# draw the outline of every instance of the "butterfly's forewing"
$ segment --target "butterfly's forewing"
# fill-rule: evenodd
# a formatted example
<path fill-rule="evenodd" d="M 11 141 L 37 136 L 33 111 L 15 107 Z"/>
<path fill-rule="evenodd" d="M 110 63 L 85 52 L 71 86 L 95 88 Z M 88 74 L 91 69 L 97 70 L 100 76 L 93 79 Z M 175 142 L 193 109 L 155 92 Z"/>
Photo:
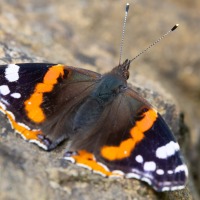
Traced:
<path fill-rule="evenodd" d="M 90 169 L 105 176 L 124 176 L 128 178 L 136 178 L 144 181 L 153 186 L 156 190 L 160 191 L 180 189 L 184 187 L 185 185 L 187 174 L 187 168 L 183 162 L 179 150 L 179 145 L 175 140 L 171 132 L 162 118 L 148 103 L 129 87 L 126 92 L 119 95 L 104 111 L 101 118 L 97 122 L 95 126 L 86 134 L 80 135 L 72 141 L 71 148 L 72 152 L 67 152 L 65 155 L 65 159 L 75 162 L 80 165 Z"/>
<path fill-rule="evenodd" d="M 45 149 L 53 148 L 55 145 L 51 144 L 51 139 L 57 144 L 60 137 L 60 129 L 58 128 L 53 129 L 52 126 L 61 128 L 62 122 L 62 115 L 58 118 L 56 117 L 56 113 L 65 106 L 68 110 L 72 109 L 83 100 L 88 93 L 92 89 L 95 82 L 100 76 L 99 74 L 86 70 L 60 65 L 40 63 L 36 64 L 16 64 L 4 65 L 0 67 L 0 110 L 5 114 L 6 114 L 13 128 L 22 135 L 23 138 L 36 143 Z M 51 127 L 52 133 L 47 127 L 47 125 L 53 123 Z M 49 140 L 44 140 L 44 135 Z M 68 136 L 62 132 L 63 135 Z"/>
<path fill-rule="evenodd" d="M 0 66 L 0 103 L 1 101 L 3 108 L 5 105 L 5 110 L 13 113 L 14 112 L 16 118 L 20 119 L 20 122 L 25 123 L 29 123 L 32 121 L 25 115 L 24 103 L 29 97 L 30 94 L 34 92 L 36 84 L 43 81 L 44 75 L 53 64 L 22 64 L 14 65 L 16 64 L 12 64 L 8 65 L 4 65 Z"/>

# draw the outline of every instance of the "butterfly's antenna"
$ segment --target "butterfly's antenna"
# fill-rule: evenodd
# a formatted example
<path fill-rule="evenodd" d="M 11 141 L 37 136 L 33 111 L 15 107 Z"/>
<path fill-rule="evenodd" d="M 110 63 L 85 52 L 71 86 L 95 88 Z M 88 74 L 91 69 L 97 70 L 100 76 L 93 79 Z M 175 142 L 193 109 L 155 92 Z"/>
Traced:
<path fill-rule="evenodd" d="M 121 62 L 123 47 L 124 41 L 125 31 L 127 18 L 129 9 L 129 3 L 127 3 L 125 9 L 125 15 L 123 25 L 122 33 L 122 37 L 120 47 L 120 55 L 119 64 L 121 64 Z"/>
<path fill-rule="evenodd" d="M 145 49 L 137 55 L 132 59 L 129 61 L 131 62 L 137 58 L 142 54 L 144 53 L 159 42 L 163 39 L 170 33 L 176 29 L 178 29 L 176 28 L 180 25 L 178 24 L 175 25 L 166 33 L 157 40 L 151 44 Z"/>

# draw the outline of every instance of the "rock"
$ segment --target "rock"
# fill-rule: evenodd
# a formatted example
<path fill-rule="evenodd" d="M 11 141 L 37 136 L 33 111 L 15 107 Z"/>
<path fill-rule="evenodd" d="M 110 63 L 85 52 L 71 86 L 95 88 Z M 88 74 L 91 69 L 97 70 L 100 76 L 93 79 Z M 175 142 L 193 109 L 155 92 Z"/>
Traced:
<path fill-rule="evenodd" d="M 198 10 L 200 6 L 198 0 L 191 2 L 186 0 L 182 2 L 166 0 L 163 4 L 159 1 L 149 2 L 143 0 L 131 7 L 128 20 L 124 49 L 123 58 L 131 58 L 142 50 L 151 42 L 177 23 L 182 25 L 176 33 L 166 39 L 148 53 L 134 62 L 131 71 L 131 81 L 137 90 L 155 106 L 164 117 L 180 142 L 189 164 L 194 150 L 194 145 L 198 146 L 199 118 L 200 114 L 197 108 L 199 103 L 198 96 L 199 90 L 198 67 L 199 59 L 198 50 L 199 38 L 198 29 L 199 15 L 195 15 L 194 10 Z M 105 0 L 100 3 L 96 1 L 59 1 L 51 0 L 48 4 L 46 0 L 26 1 L 11 1 L 1 0 L 0 5 L 0 64 L 10 63 L 39 62 L 63 63 L 100 72 L 104 72 L 109 70 L 118 63 L 118 55 L 122 24 L 123 12 L 123 5 L 116 1 L 111 3 Z M 192 170 L 190 174 L 189 187 L 182 191 L 161 193 L 156 193 L 144 183 L 136 180 L 109 180 L 90 173 L 71 164 L 63 163 L 61 159 L 66 143 L 50 153 L 43 151 L 36 146 L 26 142 L 13 132 L 2 114 L 0 120 L 0 199 L 95 199 L 115 199 L 116 195 L 120 199 L 191 199 L 197 197 L 192 177 Z M 186 120 L 189 126 L 190 136 L 180 112 L 180 107 L 186 114 Z M 193 161 L 194 167 L 199 156 L 197 152 Z M 167 92 L 173 93 L 173 99 Z M 167 86 L 167 90 L 162 88 Z"/>

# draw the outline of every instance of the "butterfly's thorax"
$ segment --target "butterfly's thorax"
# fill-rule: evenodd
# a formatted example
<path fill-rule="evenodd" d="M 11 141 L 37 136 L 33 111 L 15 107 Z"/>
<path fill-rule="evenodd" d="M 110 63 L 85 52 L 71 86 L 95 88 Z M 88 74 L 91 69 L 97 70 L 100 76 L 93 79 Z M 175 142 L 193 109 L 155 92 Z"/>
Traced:
<path fill-rule="evenodd" d="M 106 74 L 102 76 L 102 77 L 97 84 L 94 90 L 85 102 L 81 105 L 76 114 L 74 120 L 74 130 L 82 129 L 86 128 L 94 123 L 96 123 L 100 117 L 106 107 L 115 100 L 118 95 L 124 92 L 127 88 L 127 82 L 125 78 L 121 76 L 120 76 L 112 71 L 112 72 Z"/>
<path fill-rule="evenodd" d="M 112 73 L 108 73 L 103 76 L 101 80 L 98 84 L 96 88 L 91 95 L 92 98 L 94 98 L 102 104 L 102 106 L 112 101 L 116 96 L 124 91 L 127 87 L 127 82 L 124 78 Z"/>

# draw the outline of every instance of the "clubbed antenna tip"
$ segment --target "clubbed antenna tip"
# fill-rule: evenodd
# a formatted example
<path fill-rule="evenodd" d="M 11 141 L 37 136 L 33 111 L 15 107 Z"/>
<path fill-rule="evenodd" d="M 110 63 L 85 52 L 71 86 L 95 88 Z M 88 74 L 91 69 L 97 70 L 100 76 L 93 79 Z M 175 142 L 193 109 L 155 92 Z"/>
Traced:
<path fill-rule="evenodd" d="M 175 24 L 171 30 L 172 31 L 176 30 L 178 28 L 179 24 L 176 24 L 176 26 Z"/>
<path fill-rule="evenodd" d="M 126 13 L 128 13 L 129 9 L 129 3 L 127 3 L 126 6 Z"/>

